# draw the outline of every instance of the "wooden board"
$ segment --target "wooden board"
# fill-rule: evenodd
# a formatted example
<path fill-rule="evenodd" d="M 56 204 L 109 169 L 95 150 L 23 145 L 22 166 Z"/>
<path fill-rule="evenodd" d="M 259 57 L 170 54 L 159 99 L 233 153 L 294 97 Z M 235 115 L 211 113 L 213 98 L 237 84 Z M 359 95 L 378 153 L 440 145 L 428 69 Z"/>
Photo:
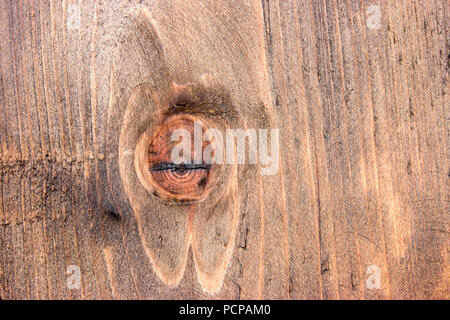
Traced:
<path fill-rule="evenodd" d="M 437 0 L 216 1 L 1 1 L 0 10 L 0 299 L 449 299 L 449 169 L 448 28 L 449 1 Z M 224 101 L 235 128 L 278 128 L 280 133 L 280 163 L 277 175 L 260 176 L 258 165 L 238 165 L 216 184 L 206 200 L 197 205 L 170 205 L 155 199 L 140 186 L 131 165 L 120 156 L 136 144 L 139 136 L 149 126 L 157 126 L 163 109 L 155 103 L 172 96 L 178 86 L 192 86 L 192 100 Z M 80 287 L 72 279 L 80 275 Z"/>

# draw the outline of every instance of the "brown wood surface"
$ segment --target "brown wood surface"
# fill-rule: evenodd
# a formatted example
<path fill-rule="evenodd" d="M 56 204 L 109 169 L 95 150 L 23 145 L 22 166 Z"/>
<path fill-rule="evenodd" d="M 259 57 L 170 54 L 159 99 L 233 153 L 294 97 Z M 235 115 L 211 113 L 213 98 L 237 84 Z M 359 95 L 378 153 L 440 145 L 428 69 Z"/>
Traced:
<path fill-rule="evenodd" d="M 449 150 L 448 47 L 449 0 L 420 0 L 199 1 L 14 1 L 0 0 L 0 299 L 205 299 L 409 299 L 449 298 Z M 275 176 L 260 176 L 256 167 L 246 166 L 233 170 L 199 206 L 169 206 L 142 191 L 128 162 L 118 156 L 136 143 L 142 126 L 158 121 L 159 110 L 152 102 L 169 96 L 174 84 L 198 84 L 200 92 L 219 89 L 236 109 L 235 126 L 280 128 L 280 169 Z M 67 268 L 73 264 L 81 270 L 81 289 L 67 288 Z M 381 287 L 373 290 L 367 286 L 368 268 L 374 265 L 380 268 Z M 381 8 L 380 28 L 369 28 L 371 13 L 366 10 L 373 4 Z M 148 109 L 142 108 L 144 101 L 151 101 Z"/>

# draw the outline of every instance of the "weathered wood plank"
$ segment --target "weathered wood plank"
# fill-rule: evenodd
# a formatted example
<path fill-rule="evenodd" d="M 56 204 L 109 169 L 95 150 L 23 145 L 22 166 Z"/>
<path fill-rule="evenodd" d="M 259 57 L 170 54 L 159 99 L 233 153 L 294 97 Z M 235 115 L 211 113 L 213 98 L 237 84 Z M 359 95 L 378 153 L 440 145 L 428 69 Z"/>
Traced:
<path fill-rule="evenodd" d="M 75 2 L 69 1 L 0 1 L 0 299 L 161 299 L 225 299 L 321 299 L 448 298 L 449 182 L 448 22 L 449 2 L 444 0 L 362 1 L 345 0 L 301 1 L 153 1 Z M 213 89 L 222 92 L 237 111 L 232 126 L 242 128 L 271 127 L 280 129 L 280 166 L 276 176 L 260 176 L 258 166 L 244 165 L 213 190 L 224 190 L 225 202 L 214 193 L 196 207 L 168 205 L 143 192 L 119 157 L 125 122 L 131 119 L 158 119 L 165 107 L 154 108 L 154 114 L 127 114 L 137 85 L 148 85 L 155 96 L 163 101 L 176 91 L 171 83 L 199 88 L 199 102 Z M 80 288 L 70 289 L 68 266 L 80 268 Z M 380 269 L 380 288 L 371 288 L 366 280 Z M 130 146 L 137 142 L 128 136 Z"/>

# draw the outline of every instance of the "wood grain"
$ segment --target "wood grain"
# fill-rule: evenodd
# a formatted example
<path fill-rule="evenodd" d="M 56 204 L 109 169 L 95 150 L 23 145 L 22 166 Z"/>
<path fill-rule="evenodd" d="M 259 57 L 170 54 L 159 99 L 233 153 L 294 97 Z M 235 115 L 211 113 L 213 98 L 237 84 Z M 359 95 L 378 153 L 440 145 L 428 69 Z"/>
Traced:
<path fill-rule="evenodd" d="M 0 9 L 0 299 L 449 299 L 449 167 L 448 0 L 390 0 L 228 1 L 75 1 L 1 0 Z M 193 98 L 203 99 L 210 86 L 233 108 L 233 121 L 220 124 L 238 128 L 278 128 L 280 132 L 280 167 L 277 175 L 261 176 L 256 165 L 239 166 L 218 183 L 207 199 L 196 206 L 170 206 L 143 192 L 131 169 L 120 160 L 122 146 L 133 146 L 147 126 L 158 126 L 163 108 L 156 108 L 155 99 L 169 100 L 173 84 L 200 86 Z M 68 269 L 71 265 L 80 266 L 81 289 L 67 288 Z M 368 267 L 380 267 L 380 289 L 367 287 Z M 372 13 L 367 9 L 376 4 L 381 10 L 379 29 L 370 27 Z M 126 112 L 134 102 L 141 113 Z"/>

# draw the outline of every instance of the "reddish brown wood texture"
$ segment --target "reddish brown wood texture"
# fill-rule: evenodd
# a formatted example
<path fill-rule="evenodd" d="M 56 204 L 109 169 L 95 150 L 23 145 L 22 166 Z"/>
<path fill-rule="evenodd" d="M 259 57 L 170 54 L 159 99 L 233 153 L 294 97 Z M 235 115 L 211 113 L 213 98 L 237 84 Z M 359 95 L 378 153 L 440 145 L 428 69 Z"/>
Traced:
<path fill-rule="evenodd" d="M 420 0 L 198 1 L 0 1 L 0 299 L 175 299 L 249 299 L 258 298 L 297 299 L 424 299 L 449 298 L 448 242 L 449 238 L 448 85 L 449 2 L 444 0 Z M 250 171 L 241 171 L 231 187 L 237 194 L 230 203 L 236 202 L 238 213 L 213 222 L 193 220 L 197 230 L 192 241 L 200 243 L 212 226 L 219 228 L 232 249 L 213 257 L 200 245 L 194 251 L 161 243 L 163 255 L 182 268 L 180 284 L 173 286 L 178 271 L 162 269 L 156 273 L 143 244 L 137 223 L 118 172 L 108 173 L 107 162 L 115 160 L 114 136 L 120 137 L 121 113 L 112 116 L 109 108 L 115 96 L 121 104 L 121 88 L 128 90 L 126 80 L 113 77 L 114 72 L 138 82 L 141 78 L 163 86 L 167 75 L 180 84 L 199 80 L 203 74 L 213 74 L 231 96 L 245 126 L 268 123 L 280 129 L 280 170 L 276 176 L 261 177 Z M 142 10 L 148 13 L 155 32 L 139 38 L 141 22 L 125 24 Z M 381 289 L 368 289 L 366 269 L 373 264 L 380 268 Z M 67 288 L 67 268 L 71 265 L 80 266 L 81 289 Z M 217 270 L 207 262 L 226 261 L 225 277 L 213 275 L 199 280 L 199 270 Z M 380 28 L 368 28 L 371 4 L 380 6 Z M 145 54 L 148 42 L 148 71 L 141 62 L 132 61 L 138 45 Z M 168 216 L 182 215 L 180 207 L 166 209 L 162 204 L 152 209 Z M 130 59 L 120 58 L 119 47 L 130 50 Z M 221 204 L 214 210 L 232 212 L 237 208 Z M 143 233 L 162 226 L 148 226 L 144 220 Z M 158 63 L 160 50 L 165 56 L 164 65 Z M 182 229 L 171 231 L 173 236 L 184 234 Z"/>

